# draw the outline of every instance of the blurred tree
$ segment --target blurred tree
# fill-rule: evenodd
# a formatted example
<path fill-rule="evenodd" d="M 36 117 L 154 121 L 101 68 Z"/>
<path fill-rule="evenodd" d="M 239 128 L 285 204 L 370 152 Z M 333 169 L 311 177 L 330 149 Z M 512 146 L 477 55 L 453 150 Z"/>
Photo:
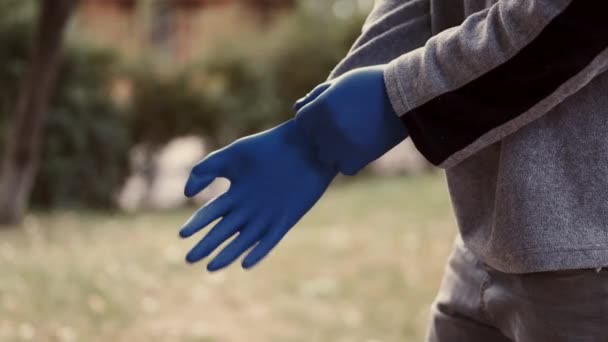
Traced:
<path fill-rule="evenodd" d="M 32 22 L 34 2 L 30 0 L 4 0 L 0 2 L 0 46 L 3 46 L 0 50 L 0 89 L 0 142 L 5 142 L 7 129 L 6 130 L 7 113 L 14 109 L 14 105 L 19 89 L 18 85 L 26 73 L 27 69 L 27 62 L 29 54 L 31 38 L 33 34 Z M 0 156 L 3 151 L 0 148 Z"/>
<path fill-rule="evenodd" d="M 41 150 L 41 161 L 32 192 L 30 203 L 32 207 L 44 209 L 51 208 L 109 208 L 115 205 L 114 198 L 129 171 L 128 155 L 131 146 L 128 128 L 128 116 L 116 103 L 116 92 L 120 70 L 117 55 L 111 51 L 78 41 L 69 41 L 66 45 L 55 88 L 48 110 L 48 118 Z M 14 107 L 20 84 L 26 76 L 35 22 L 35 0 L 0 0 L 0 53 L 0 121 L 0 139 L 4 139 L 8 130 L 5 123 Z M 0 161 L 4 151 L 0 150 Z"/>
<path fill-rule="evenodd" d="M 46 123 L 48 102 L 54 86 L 58 67 L 60 62 L 64 32 L 69 18 L 79 0 L 40 0 L 38 19 L 28 70 L 18 95 L 16 104 L 10 124 L 10 128 L 3 157 L 0 181 L 0 224 L 11 224 L 18 223 L 22 218 L 28 205 L 31 191 L 38 168 L 43 131 Z"/>
<path fill-rule="evenodd" d="M 71 43 L 66 46 L 62 65 L 59 72 L 55 94 L 50 102 L 49 114 L 41 157 L 40 169 L 36 178 L 31 198 L 31 205 L 37 208 L 85 208 L 106 209 L 113 208 L 115 196 L 127 177 L 129 169 L 129 152 L 131 145 L 128 128 L 128 116 L 112 99 L 112 86 L 120 71 L 117 64 L 115 54 L 108 50 L 88 46 L 81 43 Z"/>

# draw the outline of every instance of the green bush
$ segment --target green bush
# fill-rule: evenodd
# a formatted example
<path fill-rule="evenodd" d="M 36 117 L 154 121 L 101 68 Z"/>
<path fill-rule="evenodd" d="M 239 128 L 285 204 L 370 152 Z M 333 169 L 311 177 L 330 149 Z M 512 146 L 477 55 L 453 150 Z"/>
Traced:
<path fill-rule="evenodd" d="M 73 45 L 67 47 L 62 67 L 59 73 L 58 85 L 51 104 L 41 165 L 32 196 L 33 204 L 45 208 L 63 207 L 78 208 L 110 208 L 114 206 L 114 196 L 128 174 L 129 162 L 128 157 L 131 144 L 127 123 L 129 118 L 110 99 L 110 85 L 116 70 L 116 59 L 111 52 L 79 45 Z"/>
<path fill-rule="evenodd" d="M 0 141 L 4 141 L 7 131 L 7 120 L 10 112 L 13 108 L 13 104 L 18 92 L 20 81 L 24 76 L 27 69 L 27 58 L 29 54 L 31 40 L 33 32 L 33 27 L 32 23 L 34 11 L 33 10 L 32 1 L 24 0 L 0 0 L 0 7 L 0 56 Z"/>
<path fill-rule="evenodd" d="M 166 70 L 151 61 L 143 63 L 129 73 L 133 84 L 133 96 L 130 108 L 130 130 L 136 143 L 145 145 L 153 150 L 177 136 L 191 134 L 200 135 L 210 140 L 215 147 L 229 143 L 239 137 L 263 130 L 290 118 L 294 115 L 292 108 L 293 102 L 326 79 L 330 71 L 345 55 L 359 32 L 363 17 L 357 16 L 340 19 L 325 11 L 300 5 L 293 11 L 283 13 L 273 24 L 254 31 L 244 29 L 240 36 L 208 49 L 198 62 L 181 68 L 172 66 Z"/>
<path fill-rule="evenodd" d="M 276 85 L 267 64 L 261 63 L 251 56 L 244 55 L 241 50 L 226 49 L 218 52 L 214 55 L 209 57 L 204 64 L 204 91 L 210 102 L 216 110 L 216 115 L 222 119 L 215 132 L 213 139 L 221 144 L 225 144 L 241 136 L 260 131 L 276 123 L 280 116 L 280 100 L 278 99 Z"/>
<path fill-rule="evenodd" d="M 239 137 L 268 128 L 293 116 L 292 103 L 323 80 L 346 53 L 359 32 L 363 17 L 359 15 L 338 19 L 330 10 L 332 1 L 300 2 L 294 10 L 284 12 L 273 22 L 255 31 L 243 30 L 243 36 L 208 50 L 197 63 L 183 67 L 159 68 L 156 64 L 143 63 L 117 74 L 117 57 L 106 50 L 73 43 L 68 44 L 49 112 L 49 120 L 45 138 L 40 172 L 37 178 L 32 199 L 34 205 L 45 208 L 66 207 L 113 207 L 114 195 L 122 184 L 129 170 L 128 154 L 133 145 L 145 146 L 150 154 L 174 137 L 191 134 L 204 136 L 215 146 L 224 145 Z M 19 84 L 25 73 L 32 34 L 34 6 L 33 0 L 0 0 L 0 94 L 0 138 L 6 135 L 6 120 L 13 108 Z M 118 76 L 131 85 L 131 97 L 127 106 L 118 108 L 112 101 L 109 89 Z"/>
<path fill-rule="evenodd" d="M 270 27 L 257 33 L 244 32 L 242 39 L 236 39 L 214 48 L 202 59 L 202 73 L 206 75 L 204 90 L 222 120 L 218 134 L 218 140 L 225 144 L 238 137 L 259 131 L 291 118 L 294 114 L 292 107 L 294 101 L 325 80 L 334 66 L 343 58 L 358 35 L 364 18 L 359 15 L 341 19 L 320 10 L 313 10 L 301 4 L 295 11 L 287 13 Z"/>
<path fill-rule="evenodd" d="M 128 167 L 129 138 L 126 118 L 110 100 L 109 89 L 116 63 L 115 57 L 107 51 L 71 43 L 66 48 L 64 59 L 58 74 L 58 80 L 49 109 L 48 121 L 43 144 L 40 168 L 32 194 L 32 205 L 43 208 L 64 207 L 112 207 L 114 193 L 124 180 Z M 5 139 L 8 132 L 8 120 L 14 107 L 20 84 L 27 70 L 34 25 L 34 2 L 27 0 L 1 0 L 0 5 L 0 108 L 0 139 Z"/>
<path fill-rule="evenodd" d="M 360 31 L 363 18 L 356 16 L 340 19 L 330 15 L 302 9 L 285 20 L 277 29 L 277 44 L 273 47 L 269 61 L 272 67 L 272 75 L 277 86 L 277 96 L 281 101 L 281 113 L 289 112 L 293 102 L 311 90 L 320 83 L 326 80 L 331 70 L 344 58 Z"/>
<path fill-rule="evenodd" d="M 128 74 L 132 84 L 132 97 L 128 107 L 129 115 L 129 130 L 135 144 L 142 144 L 151 149 L 156 149 L 176 137 L 193 134 L 213 138 L 217 127 L 222 119 L 214 108 L 214 104 L 208 100 L 206 94 L 196 86 L 197 72 L 188 68 L 177 72 L 169 73 L 156 72 L 152 66 L 146 65 L 130 71 Z"/>

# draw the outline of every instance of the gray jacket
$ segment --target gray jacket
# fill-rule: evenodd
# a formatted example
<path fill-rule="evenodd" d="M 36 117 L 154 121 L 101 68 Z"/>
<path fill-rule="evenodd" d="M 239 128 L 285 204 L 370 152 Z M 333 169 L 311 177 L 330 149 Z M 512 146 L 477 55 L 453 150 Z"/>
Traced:
<path fill-rule="evenodd" d="M 349 53 L 331 74 L 330 79 L 356 67 L 388 63 L 385 75 L 387 89 L 395 111 L 399 114 L 417 148 L 431 162 L 445 169 L 450 192 L 461 236 L 468 248 L 489 265 L 504 272 L 519 273 L 608 266 L 608 100 L 608 44 L 608 0 L 378 0 L 367 20 L 360 36 Z"/>

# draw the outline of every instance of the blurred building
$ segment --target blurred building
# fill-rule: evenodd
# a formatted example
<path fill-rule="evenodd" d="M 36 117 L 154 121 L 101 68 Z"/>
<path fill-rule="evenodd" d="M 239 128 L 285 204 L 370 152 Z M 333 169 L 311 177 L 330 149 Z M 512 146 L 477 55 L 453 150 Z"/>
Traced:
<path fill-rule="evenodd" d="M 72 31 L 73 35 L 96 44 L 118 48 L 128 56 L 141 57 L 141 54 L 155 53 L 171 62 L 183 63 L 192 60 L 201 50 L 211 46 L 217 41 L 239 30 L 247 29 L 247 25 L 265 25 L 278 11 L 293 7 L 295 0 L 82 0 Z"/>

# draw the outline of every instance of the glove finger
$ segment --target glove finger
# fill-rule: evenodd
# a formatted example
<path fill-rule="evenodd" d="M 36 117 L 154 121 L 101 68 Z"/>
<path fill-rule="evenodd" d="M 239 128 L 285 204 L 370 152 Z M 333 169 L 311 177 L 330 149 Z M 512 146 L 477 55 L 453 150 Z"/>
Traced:
<path fill-rule="evenodd" d="M 252 247 L 257 242 L 258 242 L 265 232 L 268 226 L 268 221 L 264 219 L 258 219 L 241 231 L 237 237 L 232 241 L 208 264 L 207 269 L 211 272 L 221 269 L 229 265 L 233 262 L 248 249 Z"/>
<path fill-rule="evenodd" d="M 239 231 L 244 226 L 248 219 L 248 215 L 245 215 L 242 211 L 238 211 L 229 214 L 213 227 L 206 236 L 193 247 L 186 257 L 187 262 L 192 263 L 196 262 L 208 256 L 221 244 Z"/>
<path fill-rule="evenodd" d="M 302 108 L 309 103 L 313 101 L 330 87 L 331 83 L 327 82 L 316 87 L 309 93 L 305 96 L 296 101 L 293 107 L 295 111 L 299 111 Z"/>
<path fill-rule="evenodd" d="M 193 168 L 186 183 L 184 191 L 185 196 L 189 197 L 193 197 L 207 187 L 215 178 L 223 176 L 223 172 L 225 159 L 226 150 L 220 150 L 209 155 L 196 165 Z"/>
<path fill-rule="evenodd" d="M 260 261 L 267 256 L 267 255 L 283 238 L 290 229 L 292 225 L 287 222 L 285 222 L 275 227 L 271 228 L 258 244 L 250 251 L 242 263 L 242 267 L 246 269 L 252 268 L 254 266 Z"/>
<path fill-rule="evenodd" d="M 183 239 L 191 236 L 219 218 L 224 216 L 232 209 L 234 202 L 233 198 L 228 191 L 216 198 L 195 212 L 181 228 L 179 234 Z"/>

